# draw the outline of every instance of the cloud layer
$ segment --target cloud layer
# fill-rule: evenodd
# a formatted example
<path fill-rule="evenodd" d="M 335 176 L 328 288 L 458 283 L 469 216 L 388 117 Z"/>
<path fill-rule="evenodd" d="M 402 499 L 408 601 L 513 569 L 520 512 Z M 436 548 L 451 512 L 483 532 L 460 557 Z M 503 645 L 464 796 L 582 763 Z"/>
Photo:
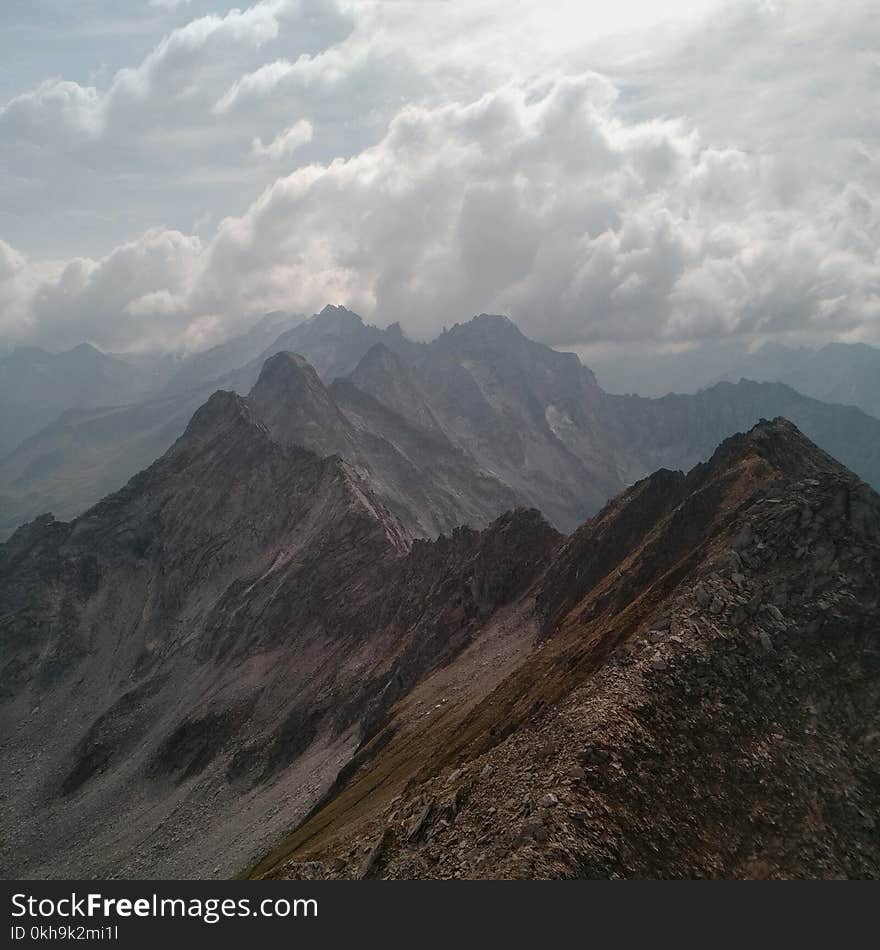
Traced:
<path fill-rule="evenodd" d="M 455 44 L 440 31 L 420 48 L 413 14 L 368 5 L 278 1 L 196 18 L 169 33 L 136 68 L 119 71 L 104 91 L 54 79 L 14 98 L 0 112 L 0 144 L 9 133 L 35 150 L 107 148 L 130 135 L 136 149 L 160 149 L 161 137 L 236 150 L 237 184 L 260 193 L 243 212 L 224 217 L 220 196 L 212 197 L 213 231 L 153 226 L 102 255 L 48 261 L 0 242 L 0 336 L 60 347 L 86 339 L 109 348 L 199 346 L 214 342 L 267 310 L 309 311 L 329 302 L 344 302 L 383 324 L 398 320 L 417 337 L 478 311 L 505 311 L 536 337 L 560 346 L 638 342 L 679 343 L 714 337 L 880 340 L 880 143 L 877 128 L 877 26 L 868 5 L 854 3 L 848 19 L 833 5 L 748 3 L 719 7 L 711 21 L 691 20 L 645 43 L 628 34 L 591 53 L 586 43 L 555 41 L 550 58 L 511 32 L 503 55 L 485 64 L 480 23 L 500 23 L 500 6 L 475 3 L 466 37 Z M 297 56 L 276 55 L 288 29 L 306 23 L 311 38 Z"/>

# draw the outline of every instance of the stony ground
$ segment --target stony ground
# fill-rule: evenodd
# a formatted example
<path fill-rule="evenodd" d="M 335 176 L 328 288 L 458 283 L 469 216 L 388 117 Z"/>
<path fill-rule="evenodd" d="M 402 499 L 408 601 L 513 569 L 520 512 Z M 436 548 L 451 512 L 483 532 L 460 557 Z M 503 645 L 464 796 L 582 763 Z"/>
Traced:
<path fill-rule="evenodd" d="M 880 877 L 880 612 L 880 510 L 876 496 L 840 469 L 800 465 L 800 477 L 776 477 L 751 488 L 739 481 L 736 514 L 705 550 L 694 571 L 588 676 L 555 705 L 539 709 L 499 743 L 470 758 L 464 755 L 427 777 L 418 774 L 381 813 L 334 835 L 317 834 L 271 873 L 287 877 L 483 878 L 654 877 Z"/>

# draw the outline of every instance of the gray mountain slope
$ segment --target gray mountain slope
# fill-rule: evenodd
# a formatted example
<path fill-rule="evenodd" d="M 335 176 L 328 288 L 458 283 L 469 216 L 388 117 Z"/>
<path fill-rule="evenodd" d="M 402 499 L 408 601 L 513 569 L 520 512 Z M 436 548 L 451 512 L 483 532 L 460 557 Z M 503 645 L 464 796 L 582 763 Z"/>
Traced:
<path fill-rule="evenodd" d="M 0 813 L 5 833 L 0 836 L 0 871 L 7 877 L 128 876 L 230 876 L 271 843 L 291 819 L 306 814 L 372 733 L 385 710 L 413 682 L 469 645 L 474 619 L 524 589 L 559 536 L 534 512 L 510 514 L 481 534 L 466 528 L 436 542 L 411 545 L 405 531 L 349 463 L 274 441 L 245 398 L 218 391 L 196 412 L 185 433 L 159 461 L 72 523 L 41 519 L 19 530 L 0 550 L 0 766 L 11 780 L 0 784 Z"/>
<path fill-rule="evenodd" d="M 517 506 L 523 500 L 501 482 L 480 471 L 469 456 L 451 444 L 441 433 L 417 427 L 346 380 L 337 379 L 328 389 L 310 364 L 297 354 L 279 353 L 267 360 L 248 400 L 274 439 L 284 444 L 305 446 L 320 455 L 339 454 L 353 464 L 414 537 L 432 537 L 465 523 L 483 527 L 503 512 Z"/>
<path fill-rule="evenodd" d="M 280 335 L 303 321 L 304 317 L 280 312 L 273 312 L 265 316 L 247 331 L 203 352 L 196 353 L 186 358 L 169 382 L 167 393 L 185 393 L 211 382 L 216 384 L 227 376 L 258 358 Z"/>
<path fill-rule="evenodd" d="M 283 439 L 304 444 L 321 454 L 342 453 L 375 479 L 378 492 L 415 533 L 431 537 L 457 523 L 483 524 L 514 503 L 537 507 L 561 530 L 568 532 L 623 487 L 658 466 L 685 468 L 706 457 L 718 441 L 763 419 L 783 414 L 872 485 L 880 484 L 878 421 L 855 409 L 823 404 L 784 387 L 749 383 L 722 384 L 692 395 L 651 399 L 607 395 L 576 357 L 530 341 L 505 317 L 483 315 L 453 328 L 428 344 L 408 341 L 397 326 L 379 331 L 342 307 L 327 309 L 287 331 L 258 358 L 196 389 L 134 406 L 66 415 L 0 462 L 0 529 L 3 533 L 47 510 L 65 519 L 76 515 L 156 458 L 182 433 L 191 414 L 217 386 L 245 395 L 255 386 L 267 358 L 289 344 L 316 369 L 314 397 L 335 408 L 317 414 L 308 433 L 293 426 L 295 414 L 272 422 L 277 433 L 283 424 L 292 429 Z M 348 371 L 350 391 L 342 383 L 330 394 L 325 385 Z M 264 399 L 261 415 L 273 420 L 273 407 Z"/>

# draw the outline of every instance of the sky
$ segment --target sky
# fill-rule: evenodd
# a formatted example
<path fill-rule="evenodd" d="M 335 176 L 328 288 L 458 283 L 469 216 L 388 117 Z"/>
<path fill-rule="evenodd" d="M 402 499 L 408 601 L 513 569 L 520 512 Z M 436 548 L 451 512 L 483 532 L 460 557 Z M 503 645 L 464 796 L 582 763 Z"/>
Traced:
<path fill-rule="evenodd" d="M 423 339 L 478 312 L 506 313 L 535 339 L 577 351 L 691 347 L 711 340 L 880 343 L 880 25 L 875 0 L 615 0 L 263 0 L 235 8 L 216 0 L 6 0 L 0 6 L 0 344 L 28 343 L 58 350 L 86 340 L 106 350 L 194 350 L 224 340 L 272 309 L 308 314 L 330 303 L 347 305 L 380 326 L 399 321 L 410 336 Z"/>

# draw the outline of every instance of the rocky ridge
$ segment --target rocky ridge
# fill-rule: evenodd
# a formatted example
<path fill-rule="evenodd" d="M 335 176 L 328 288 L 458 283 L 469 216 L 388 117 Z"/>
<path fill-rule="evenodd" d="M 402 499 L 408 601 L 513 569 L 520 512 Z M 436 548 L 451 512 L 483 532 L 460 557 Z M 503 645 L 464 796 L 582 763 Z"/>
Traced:
<path fill-rule="evenodd" d="M 254 357 L 254 349 L 289 318 L 277 314 L 235 340 L 186 363 L 170 385 L 146 402 L 122 407 L 69 411 L 0 460 L 0 536 L 47 510 L 66 520 L 78 514 L 160 456 L 184 430 L 193 412 L 218 388 L 247 395 L 258 382 L 264 364 L 281 352 L 295 352 L 309 363 L 341 416 L 326 434 L 316 424 L 290 432 L 321 454 L 341 452 L 371 477 L 397 515 L 419 536 L 432 537 L 462 523 L 482 526 L 517 504 L 540 509 L 558 530 L 571 532 L 625 487 L 659 468 L 686 469 L 709 457 L 723 437 L 751 427 L 760 417 L 786 416 L 817 443 L 874 486 L 880 485 L 880 421 L 850 407 L 824 404 L 777 383 L 722 383 L 693 395 L 652 399 L 609 395 L 573 353 L 562 353 L 528 339 L 506 317 L 483 314 L 423 344 L 406 338 L 399 327 L 373 328 L 345 308 L 330 307 L 285 331 Z M 423 495 L 406 503 L 416 485 Z M 295 428 L 276 417 L 277 428 Z"/>
<path fill-rule="evenodd" d="M 544 644 L 504 681 L 448 715 L 442 732 L 450 753 L 435 757 L 414 751 L 413 724 L 405 747 L 395 748 L 396 735 L 353 777 L 349 802 L 344 789 L 253 870 L 258 877 L 876 877 L 880 871 L 876 818 L 880 804 L 880 651 L 877 640 L 880 587 L 880 497 L 809 443 L 790 424 L 778 419 L 725 443 L 709 463 L 682 477 L 662 472 L 623 496 L 562 546 L 533 589 Z M 575 597 L 553 575 L 589 558 L 609 528 L 641 505 L 644 535 L 606 550 L 606 572 L 595 569 Z M 388 785 L 380 808 L 358 808 L 354 795 L 379 774 Z M 383 772 L 383 758 L 406 754 L 410 761 L 395 773 Z M 406 710 L 396 710 L 397 730 L 406 730 Z M 440 740 L 426 728 L 423 745 Z"/>
<path fill-rule="evenodd" d="M 512 512 L 481 532 L 463 528 L 434 542 L 413 543 L 405 529 L 348 461 L 275 442 L 248 399 L 219 391 L 196 413 L 182 438 L 155 464 L 71 524 L 43 518 L 19 529 L 0 550 L 0 707 L 0 765 L 14 779 L 0 788 L 0 820 L 17 833 L 0 839 L 0 866 L 8 876 L 228 876 L 281 834 L 291 815 L 307 813 L 381 726 L 388 708 L 434 668 L 448 662 L 479 639 L 488 616 L 527 587 L 559 537 L 535 512 Z"/>

